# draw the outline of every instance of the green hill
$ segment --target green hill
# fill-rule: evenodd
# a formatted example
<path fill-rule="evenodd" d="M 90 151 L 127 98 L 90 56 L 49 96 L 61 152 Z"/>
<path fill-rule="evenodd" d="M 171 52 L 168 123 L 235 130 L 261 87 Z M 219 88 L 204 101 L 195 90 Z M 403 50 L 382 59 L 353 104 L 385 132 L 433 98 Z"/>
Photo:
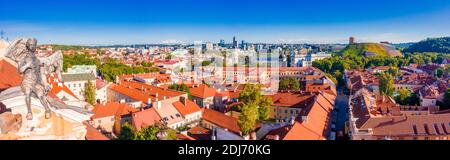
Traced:
<path fill-rule="evenodd" d="M 393 56 L 391 57 L 397 56 L 401 56 L 402 54 L 392 46 L 384 44 L 374 43 L 360 43 L 356 44 L 351 44 L 349 45 L 344 49 L 340 52 L 340 55 L 345 57 L 356 56 Z"/>
<path fill-rule="evenodd" d="M 446 53 L 450 53 L 450 37 L 443 37 L 439 38 L 430 38 L 426 39 L 414 44 L 403 50 L 405 52 L 411 53 L 416 52 L 431 52 Z"/>

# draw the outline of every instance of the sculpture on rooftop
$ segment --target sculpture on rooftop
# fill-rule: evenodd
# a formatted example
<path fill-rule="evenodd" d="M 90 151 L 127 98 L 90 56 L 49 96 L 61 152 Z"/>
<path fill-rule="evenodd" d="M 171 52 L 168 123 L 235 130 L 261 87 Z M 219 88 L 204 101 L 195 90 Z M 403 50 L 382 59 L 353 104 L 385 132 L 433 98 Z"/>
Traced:
<path fill-rule="evenodd" d="M 41 103 L 45 108 L 45 118 L 47 119 L 51 117 L 50 102 L 47 95 L 48 93 L 48 87 L 46 80 L 46 74 L 52 73 L 56 73 L 59 81 L 62 82 L 62 75 L 61 77 L 63 59 L 61 51 L 55 53 L 50 56 L 42 58 L 37 57 L 35 53 L 37 44 L 37 40 L 33 38 L 22 38 L 13 42 L 8 49 L 5 57 L 9 58 L 17 63 L 17 67 L 19 74 L 23 74 L 23 79 L 20 86 L 22 91 L 25 95 L 25 101 L 27 108 L 28 112 L 26 116 L 27 120 L 32 120 L 33 116 L 31 108 L 31 96 L 35 96 L 39 99 Z"/>

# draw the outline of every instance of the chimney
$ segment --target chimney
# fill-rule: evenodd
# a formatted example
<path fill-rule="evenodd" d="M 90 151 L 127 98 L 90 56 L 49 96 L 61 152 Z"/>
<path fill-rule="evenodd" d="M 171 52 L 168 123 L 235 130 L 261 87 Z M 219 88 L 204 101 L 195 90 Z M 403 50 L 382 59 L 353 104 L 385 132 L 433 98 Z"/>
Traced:
<path fill-rule="evenodd" d="M 249 136 L 249 139 L 252 140 L 257 140 L 256 132 L 251 132 Z"/>
<path fill-rule="evenodd" d="M 185 107 L 186 105 L 186 101 L 187 101 L 185 97 L 181 96 L 180 97 L 180 101 Z"/>
<path fill-rule="evenodd" d="M 278 134 L 274 136 L 274 140 L 279 140 L 280 138 L 280 136 Z"/>
<path fill-rule="evenodd" d="M 157 109 L 161 109 L 161 101 L 158 101 L 157 104 Z"/>
<path fill-rule="evenodd" d="M 295 117 L 293 115 L 290 120 L 290 125 L 294 125 L 295 123 Z"/>
<path fill-rule="evenodd" d="M 306 116 L 301 116 L 302 123 L 303 122 L 307 122 L 308 117 Z"/>
<path fill-rule="evenodd" d="M 58 82 L 58 87 L 62 87 L 63 86 L 62 83 Z"/>
<path fill-rule="evenodd" d="M 150 109 L 151 106 L 151 102 L 152 104 L 151 98 L 148 98 L 147 103 L 147 105 Z"/>

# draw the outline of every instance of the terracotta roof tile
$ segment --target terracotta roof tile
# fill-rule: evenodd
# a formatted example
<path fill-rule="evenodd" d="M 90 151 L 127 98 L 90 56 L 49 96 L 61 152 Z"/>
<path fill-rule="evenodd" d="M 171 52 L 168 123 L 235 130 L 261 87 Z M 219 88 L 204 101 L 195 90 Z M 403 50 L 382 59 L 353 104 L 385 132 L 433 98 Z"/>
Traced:
<path fill-rule="evenodd" d="M 0 81 L 0 91 L 8 88 L 20 85 L 21 81 L 22 81 L 22 77 L 18 72 L 16 67 L 12 64 L 3 59 L 0 59 L 0 77 L 9 77 L 7 78 L 1 78 Z"/>
<path fill-rule="evenodd" d="M 201 111 L 201 108 L 194 102 L 190 100 L 186 99 L 186 105 L 184 105 L 181 101 L 177 101 L 173 103 L 173 105 L 178 111 L 179 112 L 184 116 L 197 112 Z"/>
<path fill-rule="evenodd" d="M 217 91 L 213 88 L 206 86 L 208 85 L 202 84 L 197 87 L 190 88 L 190 94 L 193 96 L 201 98 L 206 98 L 215 96 L 216 92 Z"/>
<path fill-rule="evenodd" d="M 119 103 L 117 102 L 110 102 L 104 105 L 100 104 L 98 104 L 96 105 L 92 111 L 95 114 L 90 118 L 93 119 L 100 118 L 104 117 L 113 116 L 119 117 L 124 115 L 129 114 L 133 112 L 137 112 L 138 110 L 129 106 L 126 104 Z"/>
<path fill-rule="evenodd" d="M 145 110 L 132 113 L 132 124 L 135 130 L 136 129 L 138 131 L 142 128 L 149 126 L 151 126 L 157 123 L 161 122 L 161 118 L 159 114 L 155 111 L 155 108 L 150 108 Z"/>
<path fill-rule="evenodd" d="M 92 126 L 86 123 L 83 123 L 86 127 L 87 132 L 85 137 L 87 141 L 88 140 L 110 140 L 110 139 L 101 133 L 96 129 Z"/>
<path fill-rule="evenodd" d="M 240 134 L 240 127 L 239 127 L 237 122 L 237 118 L 232 117 L 211 109 L 205 109 L 204 107 L 203 112 L 203 120 L 205 120 L 214 124 L 222 128 L 227 129 L 232 132 L 237 133 L 235 134 Z M 258 124 L 256 124 L 255 128 L 259 128 L 260 126 L 259 122 Z"/>

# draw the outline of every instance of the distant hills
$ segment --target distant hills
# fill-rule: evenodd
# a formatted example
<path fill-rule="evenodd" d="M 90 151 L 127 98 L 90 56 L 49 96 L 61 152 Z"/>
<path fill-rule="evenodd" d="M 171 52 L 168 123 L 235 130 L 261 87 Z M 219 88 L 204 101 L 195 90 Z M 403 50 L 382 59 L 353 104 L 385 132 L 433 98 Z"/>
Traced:
<path fill-rule="evenodd" d="M 403 50 L 403 52 L 413 53 L 414 52 L 431 52 L 446 53 L 450 53 L 450 37 L 442 37 L 440 38 L 429 38 L 413 44 Z"/>
<path fill-rule="evenodd" d="M 402 56 L 401 52 L 395 49 L 395 47 L 387 44 L 377 43 L 359 43 L 355 44 L 351 44 L 349 45 L 339 53 L 342 56 L 348 57 L 351 56 L 389 56 L 393 57 L 398 56 Z"/>

